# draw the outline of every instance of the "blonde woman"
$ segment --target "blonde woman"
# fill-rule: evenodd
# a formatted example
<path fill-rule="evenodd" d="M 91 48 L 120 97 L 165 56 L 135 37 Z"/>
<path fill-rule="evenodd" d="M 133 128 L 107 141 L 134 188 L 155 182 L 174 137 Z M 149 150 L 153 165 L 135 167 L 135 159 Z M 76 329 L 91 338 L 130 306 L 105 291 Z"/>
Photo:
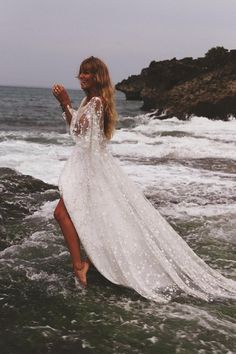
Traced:
<path fill-rule="evenodd" d="M 111 139 L 116 123 L 116 114 L 113 94 L 114 90 L 112 86 L 108 70 L 105 64 L 99 58 L 91 57 L 82 62 L 80 68 L 78 78 L 86 95 L 85 99 L 82 101 L 78 111 L 74 111 L 71 107 L 71 101 L 66 91 L 62 85 L 54 85 L 53 90 L 53 94 L 58 100 L 64 112 L 63 116 L 70 127 L 70 132 L 76 143 L 74 153 L 68 161 L 62 174 L 60 179 L 65 181 L 69 188 L 74 189 L 71 184 L 69 175 L 66 182 L 66 173 L 70 173 L 70 161 L 77 156 L 76 164 L 81 162 L 78 158 L 82 159 L 82 163 L 78 165 L 78 169 L 87 164 L 84 158 L 82 146 L 88 148 L 88 141 L 85 142 L 86 136 L 88 137 L 89 131 L 92 132 L 92 128 L 89 113 L 94 110 L 97 115 L 101 114 L 98 131 L 98 135 L 101 145 L 104 145 L 105 141 Z M 86 275 L 91 263 L 88 258 L 82 262 L 80 252 L 80 243 L 79 236 L 65 205 L 62 197 L 61 198 L 55 210 L 54 215 L 60 226 L 63 234 L 68 246 L 71 255 L 74 271 L 83 286 L 87 285 Z M 63 197 L 63 181 L 59 186 L 61 194 Z M 86 152 L 92 153 L 92 149 L 85 149 Z M 77 147 L 81 146 L 81 150 L 78 151 Z M 94 122 L 93 129 L 98 122 Z M 103 134 L 100 134 L 101 130 L 105 130 Z M 76 170 L 76 166 L 74 166 L 74 174 Z M 78 186 L 75 187 L 78 192 Z M 77 182 L 82 184 L 82 181 Z M 81 217 L 79 211 L 79 218 Z"/>
<path fill-rule="evenodd" d="M 59 189 L 61 198 L 55 210 L 54 215 L 60 226 L 68 246 L 71 256 L 75 275 L 84 287 L 87 283 L 87 274 L 91 261 L 99 272 L 113 283 L 125 286 L 133 289 L 146 298 L 159 302 L 168 302 L 177 292 L 182 291 L 188 294 L 208 301 L 218 297 L 232 298 L 236 300 L 236 282 L 226 278 L 208 266 L 202 259 L 198 257 L 154 207 L 134 182 L 126 175 L 109 150 L 109 142 L 114 132 L 116 121 L 116 113 L 114 104 L 113 91 L 107 66 L 98 58 L 90 57 L 82 62 L 78 77 L 86 96 L 82 101 L 78 110 L 72 109 L 69 97 L 63 86 L 56 84 L 53 88 L 53 93 L 60 103 L 64 112 L 63 115 L 69 125 L 70 133 L 75 142 L 74 150 L 66 163 L 59 178 Z M 80 241 L 88 257 L 82 261 L 80 253 Z"/>

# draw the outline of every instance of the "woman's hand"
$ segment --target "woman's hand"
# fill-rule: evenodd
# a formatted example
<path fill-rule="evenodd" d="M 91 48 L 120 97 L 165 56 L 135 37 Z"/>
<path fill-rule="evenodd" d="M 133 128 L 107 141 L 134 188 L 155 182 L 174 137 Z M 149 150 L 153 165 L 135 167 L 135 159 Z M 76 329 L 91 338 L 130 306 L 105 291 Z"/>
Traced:
<path fill-rule="evenodd" d="M 67 92 L 63 86 L 58 84 L 54 84 L 52 90 L 53 94 L 58 101 L 59 101 L 60 105 L 66 107 L 68 105 L 69 105 L 71 106 L 71 102 L 69 96 Z"/>

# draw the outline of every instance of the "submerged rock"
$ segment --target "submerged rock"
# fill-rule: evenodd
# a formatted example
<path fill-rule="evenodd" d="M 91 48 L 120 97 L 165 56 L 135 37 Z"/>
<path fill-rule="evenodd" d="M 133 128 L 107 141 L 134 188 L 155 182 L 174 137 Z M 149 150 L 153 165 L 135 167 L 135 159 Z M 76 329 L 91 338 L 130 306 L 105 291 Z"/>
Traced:
<path fill-rule="evenodd" d="M 209 50 L 204 57 L 196 59 L 190 57 L 179 60 L 175 59 L 156 62 L 152 61 L 148 67 L 142 70 L 140 75 L 134 75 L 116 85 L 116 89 L 125 93 L 127 100 L 134 99 L 143 101 L 143 111 L 156 110 L 155 115 L 163 119 L 175 116 L 181 119 L 186 119 L 192 115 L 203 116 L 214 119 L 223 119 L 227 120 L 230 115 L 236 115 L 236 50 L 228 50 L 222 47 L 217 47 Z"/>
<path fill-rule="evenodd" d="M 0 249 L 3 249 L 25 237 L 27 231 L 24 227 L 24 218 L 29 215 L 35 212 L 43 202 L 57 199 L 59 196 L 56 186 L 45 183 L 40 180 L 28 175 L 24 175 L 9 168 L 0 168 L 0 244 Z"/>

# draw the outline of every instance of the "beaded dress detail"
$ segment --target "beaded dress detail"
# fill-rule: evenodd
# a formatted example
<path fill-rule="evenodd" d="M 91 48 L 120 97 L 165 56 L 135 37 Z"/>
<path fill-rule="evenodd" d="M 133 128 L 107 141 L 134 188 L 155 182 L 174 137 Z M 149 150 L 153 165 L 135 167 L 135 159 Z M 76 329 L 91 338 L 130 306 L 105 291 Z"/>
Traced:
<path fill-rule="evenodd" d="M 159 302 L 168 302 L 176 292 L 182 291 L 188 294 L 208 301 L 214 298 L 222 297 L 236 299 L 236 282 L 225 277 L 207 265 L 188 245 L 178 234 L 145 196 L 138 185 L 130 179 L 113 156 L 109 148 L 109 140 L 104 136 L 103 108 L 101 98 L 94 97 L 85 105 L 83 100 L 78 110 L 70 109 L 72 120 L 69 128 L 71 136 L 75 142 L 75 146 L 60 175 L 58 184 L 60 193 L 86 253 L 99 272 L 111 282 L 131 288 L 144 297 Z"/>

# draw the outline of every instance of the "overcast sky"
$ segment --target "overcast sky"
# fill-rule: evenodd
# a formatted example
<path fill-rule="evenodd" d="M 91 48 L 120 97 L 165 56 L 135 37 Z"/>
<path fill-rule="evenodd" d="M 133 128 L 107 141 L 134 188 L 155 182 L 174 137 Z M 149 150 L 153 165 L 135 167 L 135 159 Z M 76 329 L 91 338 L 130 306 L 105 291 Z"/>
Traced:
<path fill-rule="evenodd" d="M 49 87 L 56 82 L 64 84 L 68 88 L 79 88 L 78 82 L 75 78 L 80 62 L 85 58 L 91 55 L 100 57 L 108 66 L 114 84 L 132 74 L 137 74 L 153 60 L 159 60 L 191 56 L 196 57 L 204 55 L 209 48 L 219 45 L 229 49 L 236 48 L 236 0 L 66 0 L 0 0 L 0 85 L 9 85 Z"/>

